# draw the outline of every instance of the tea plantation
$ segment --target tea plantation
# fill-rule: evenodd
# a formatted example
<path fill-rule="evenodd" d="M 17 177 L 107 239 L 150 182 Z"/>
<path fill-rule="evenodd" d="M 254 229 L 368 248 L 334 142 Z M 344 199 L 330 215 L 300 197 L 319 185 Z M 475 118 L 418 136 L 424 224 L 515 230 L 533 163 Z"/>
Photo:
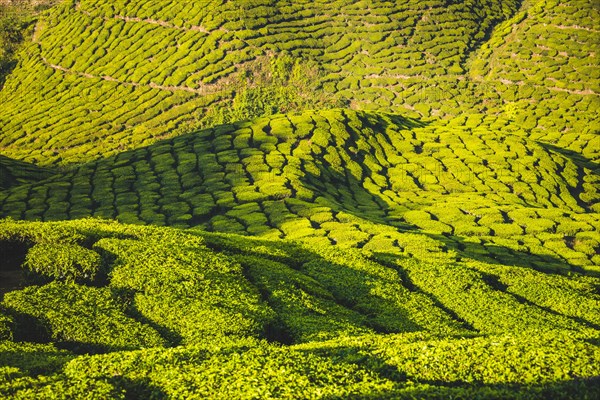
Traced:
<path fill-rule="evenodd" d="M 462 1 L 256 0 L 171 2 L 161 0 L 31 1 L 0 3 L 0 398 L 31 399 L 398 399 L 600 399 L 600 7 L 591 0 Z"/>

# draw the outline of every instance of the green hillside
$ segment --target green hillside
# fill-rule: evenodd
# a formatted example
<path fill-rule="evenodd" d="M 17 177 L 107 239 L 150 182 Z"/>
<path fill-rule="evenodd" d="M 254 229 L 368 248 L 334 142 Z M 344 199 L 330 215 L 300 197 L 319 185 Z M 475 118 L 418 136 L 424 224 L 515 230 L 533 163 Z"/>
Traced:
<path fill-rule="evenodd" d="M 465 86 L 463 64 L 496 24 L 516 12 L 516 2 L 492 1 L 448 4 L 445 0 L 403 2 L 399 4 L 384 1 L 364 2 L 341 0 L 331 2 L 262 0 L 258 1 L 216 2 L 197 1 L 174 7 L 170 1 L 152 2 L 151 8 L 146 1 L 123 2 L 66 1 L 37 24 L 32 42 L 23 51 L 23 60 L 7 84 L 0 120 L 6 133 L 1 143 L 8 155 L 44 164 L 81 162 L 134 147 L 199 126 L 308 107 L 317 108 L 348 104 L 354 107 L 406 111 L 418 103 L 432 103 L 431 115 L 455 115 L 461 108 L 457 103 L 441 105 L 442 99 L 431 98 L 427 90 L 459 92 Z M 474 96 L 464 94 L 465 107 L 472 108 Z"/>
<path fill-rule="evenodd" d="M 28 223 L 5 221 L 0 227 L 1 243 L 19 242 L 24 258 L 26 289 L 5 293 L 2 305 L 2 345 L 2 395 L 17 398 L 140 398 L 163 397 L 186 398 L 347 398 L 408 398 L 419 397 L 518 398 L 589 396 L 598 395 L 599 324 L 597 279 L 579 275 L 563 276 L 477 261 L 444 264 L 414 260 L 403 256 L 318 245 L 246 238 L 229 234 L 187 233 L 171 228 L 138 227 L 90 220 L 53 223 Z"/>
<path fill-rule="evenodd" d="M 600 125 L 597 117 L 600 106 L 600 77 L 597 67 L 600 61 L 598 50 L 600 10 L 595 2 L 583 0 L 563 2 L 553 1 L 525 2 L 524 10 L 497 27 L 489 42 L 484 44 L 473 59 L 469 71 L 470 78 L 480 83 L 490 97 L 500 96 L 503 102 L 501 110 L 514 121 L 516 127 L 532 138 L 579 153 L 596 162 L 600 159 Z"/>
<path fill-rule="evenodd" d="M 209 1 L 85 0 L 0 2 L 0 94 L 0 398 L 33 399 L 349 399 L 594 399 L 600 397 L 600 124 L 599 7 L 591 0 L 458 1 L 260 0 Z"/>
<path fill-rule="evenodd" d="M 532 263 L 542 268 L 567 270 L 579 267 L 599 272 L 600 186 L 597 166 L 549 145 L 537 143 L 513 134 L 478 129 L 477 121 L 485 117 L 473 115 L 462 125 L 431 126 L 397 116 L 341 110 L 331 110 L 270 117 L 204 130 L 96 162 L 83 165 L 39 183 L 20 186 L 0 194 L 2 214 L 17 219 L 61 220 L 88 217 L 115 218 L 123 222 L 175 226 L 276 238 L 301 239 L 379 251 L 407 252 L 418 257 L 422 245 L 450 259 L 465 257 L 501 257 L 502 262 Z M 424 233 L 415 244 L 414 232 Z"/>
<path fill-rule="evenodd" d="M 0 155 L 0 190 L 5 190 L 11 187 L 33 182 L 40 181 L 53 175 L 53 173 L 50 169 L 41 168 L 35 165 L 16 160 Z"/>
<path fill-rule="evenodd" d="M 599 106 L 596 67 L 598 10 L 589 0 L 573 1 L 558 9 L 553 1 L 525 2 L 518 13 L 516 2 L 482 1 L 474 2 L 416 1 L 399 4 L 382 1 L 368 3 L 368 20 L 364 19 L 365 2 L 340 0 L 333 3 L 266 1 L 192 2 L 187 6 L 165 7 L 161 1 L 145 8 L 145 2 L 65 2 L 37 22 L 31 43 L 21 51 L 21 63 L 7 83 L 1 103 L 2 145 L 8 156 L 44 164 L 81 162 L 136 147 L 195 128 L 278 112 L 342 106 L 390 111 L 415 117 L 450 118 L 475 110 L 501 120 L 488 122 L 493 126 L 510 124 L 519 130 L 598 159 L 596 112 Z"/>

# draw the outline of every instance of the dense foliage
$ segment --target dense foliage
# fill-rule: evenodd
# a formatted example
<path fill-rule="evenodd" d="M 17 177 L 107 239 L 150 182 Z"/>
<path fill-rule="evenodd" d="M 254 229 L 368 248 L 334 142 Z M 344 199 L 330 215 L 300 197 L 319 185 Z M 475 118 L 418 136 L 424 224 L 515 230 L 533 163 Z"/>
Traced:
<path fill-rule="evenodd" d="M 300 398 L 600 399 L 600 88 L 598 7 L 589 0 L 476 1 L 248 0 L 219 1 L 65 0 L 48 10 L 46 0 L 0 1 L 0 301 L 0 397 L 21 399 Z"/>
<path fill-rule="evenodd" d="M 0 343 L 1 369 L 0 394 L 16 398 L 126 397 L 131 398 L 279 398 L 356 397 L 397 398 L 458 396 L 472 398 L 593 397 L 598 394 L 597 376 L 600 372 L 598 279 L 576 274 L 561 276 L 481 262 L 447 264 L 427 263 L 402 256 L 286 241 L 253 239 L 230 234 L 186 233 L 173 228 L 142 227 L 95 220 L 46 223 L 28 223 L 6 220 L 0 224 L 1 240 L 27 241 L 34 255 L 38 246 L 64 246 L 66 255 L 76 246 L 87 245 L 104 260 L 107 278 L 78 283 L 59 280 L 6 293 L 1 304 L 4 342 Z M 534 287 L 522 284 L 535 279 Z M 54 345 L 38 344 L 50 340 Z"/>
<path fill-rule="evenodd" d="M 57 2 L 57 0 L 20 0 L 16 1 L 8 0 L 4 0 L 0 2 L 0 89 L 1 89 L 7 76 L 18 63 L 18 58 L 16 54 L 27 36 L 31 33 L 30 29 L 40 11 L 45 9 Z"/>
<path fill-rule="evenodd" d="M 467 124 L 433 127 L 393 115 L 334 109 L 265 117 L 188 134 L 97 162 L 88 163 L 34 184 L 18 186 L 0 193 L 0 212 L 13 218 L 55 220 L 89 217 L 115 218 L 126 223 L 166 225 L 277 238 L 299 239 L 376 251 L 398 252 L 420 258 L 435 252 L 448 261 L 465 257 L 528 266 L 547 271 L 599 271 L 600 176 L 594 163 L 509 132 L 482 131 Z M 413 236 L 408 230 L 424 233 Z"/>

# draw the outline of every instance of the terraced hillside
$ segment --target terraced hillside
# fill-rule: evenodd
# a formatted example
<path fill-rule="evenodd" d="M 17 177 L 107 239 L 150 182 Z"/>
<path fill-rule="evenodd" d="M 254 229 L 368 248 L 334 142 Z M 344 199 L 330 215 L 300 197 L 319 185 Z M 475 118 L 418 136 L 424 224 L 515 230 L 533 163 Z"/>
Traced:
<path fill-rule="evenodd" d="M 38 183 L 16 187 L 0 194 L 2 214 L 18 219 L 58 220 L 90 217 L 116 218 L 123 222 L 187 227 L 276 238 L 304 239 L 381 251 L 404 251 L 418 256 L 421 247 L 440 249 L 446 257 L 499 257 L 505 262 L 523 263 L 520 253 L 530 254 L 525 263 L 552 269 L 584 268 L 599 272 L 600 180 L 597 167 L 551 146 L 524 139 L 517 135 L 477 129 L 477 116 L 471 116 L 465 126 L 430 127 L 419 122 L 397 116 L 341 110 L 332 110 L 291 115 L 281 115 L 204 130 L 96 162 L 86 164 Z M 424 232 L 432 239 L 415 241 L 409 230 Z"/>
<path fill-rule="evenodd" d="M 27 287 L 3 295 L 1 321 L 2 345 L 0 394 L 15 398 L 306 398 L 451 398 L 544 398 L 596 397 L 600 352 L 598 345 L 598 279 L 577 275 L 568 277 L 479 261 L 442 264 L 415 260 L 400 255 L 373 253 L 322 245 L 251 239 L 233 235 L 199 233 L 193 234 L 170 228 L 137 227 L 89 220 L 52 223 L 27 223 L 4 221 L 0 226 L 2 245 L 19 243 Z"/>
<path fill-rule="evenodd" d="M 23 60 L 7 84 L 0 120 L 3 127 L 2 147 L 8 156 L 44 164 L 80 162 L 141 145 L 191 127 L 308 107 L 318 108 L 349 103 L 354 106 L 405 110 L 418 103 L 430 103 L 427 88 L 446 90 L 459 84 L 451 93 L 457 94 L 465 85 L 462 64 L 496 23 L 511 16 L 516 10 L 516 2 L 492 1 L 448 4 L 444 1 L 414 1 L 397 4 L 381 1 L 367 3 L 343 0 L 332 2 L 265 1 L 214 2 L 198 1 L 176 6 L 166 1 L 153 2 L 151 8 L 146 1 L 122 2 L 68 1 L 39 21 L 31 44 L 23 50 Z M 440 106 L 441 99 L 434 99 L 432 115 L 456 114 L 461 108 L 455 101 Z M 472 108 L 474 96 L 464 95 L 465 107 Z M 233 110 L 221 107 L 234 100 Z"/>
<path fill-rule="evenodd" d="M 596 162 L 600 159 L 600 127 L 597 116 L 600 108 L 598 65 L 600 61 L 598 46 L 600 39 L 600 10 L 594 1 L 544 1 L 535 2 L 511 19 L 497 27 L 489 42 L 485 43 L 474 59 L 469 72 L 471 79 L 481 83 L 483 90 L 488 91 L 490 97 L 500 96 L 503 103 L 501 107 L 507 117 L 513 120 L 515 127 L 536 140 L 540 140 L 579 153 Z"/>
<path fill-rule="evenodd" d="M 396 112 L 417 117 L 450 118 L 465 112 L 479 111 L 500 119 L 488 122 L 493 125 L 515 124 L 516 128 L 553 142 L 560 141 L 572 150 L 598 158 L 596 115 L 599 103 L 595 77 L 598 11 L 589 0 L 575 1 L 560 7 L 553 1 L 525 2 L 518 14 L 516 2 L 482 1 L 475 2 L 417 1 L 407 3 L 338 1 L 333 3 L 265 1 L 248 2 L 188 2 L 186 6 L 164 6 L 170 2 L 153 2 L 149 8 L 146 2 L 66 2 L 38 22 L 32 43 L 23 50 L 21 64 L 8 82 L 1 101 L 2 143 L 6 155 L 43 164 L 80 162 L 135 147 L 197 127 L 277 112 L 345 105 Z M 547 45 L 539 49 L 533 41 L 534 35 Z M 504 20 L 504 24 L 492 31 L 495 25 Z"/>
<path fill-rule="evenodd" d="M 594 399 L 600 397 L 600 72 L 598 55 L 600 10 L 591 0 L 472 1 L 242 0 L 228 1 L 66 0 L 47 11 L 23 14 L 22 43 L 9 49 L 18 62 L 0 91 L 0 310 L 0 398 L 136 398 L 311 399 L 362 398 Z"/>

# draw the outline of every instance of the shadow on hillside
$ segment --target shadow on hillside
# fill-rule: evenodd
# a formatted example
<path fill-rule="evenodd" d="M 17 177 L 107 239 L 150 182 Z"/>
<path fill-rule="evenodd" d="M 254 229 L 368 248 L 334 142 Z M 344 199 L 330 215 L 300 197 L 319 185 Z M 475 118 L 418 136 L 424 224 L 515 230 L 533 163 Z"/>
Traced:
<path fill-rule="evenodd" d="M 44 317 L 40 317 L 16 310 L 10 307 L 6 307 L 3 311 L 15 321 L 12 327 L 12 340 L 16 342 L 28 342 L 40 344 L 47 344 L 52 343 L 58 349 L 66 350 L 74 354 L 101 354 L 119 351 L 130 351 L 139 349 L 139 346 L 129 345 L 121 345 L 93 343 L 77 340 L 66 340 L 65 338 L 53 339 L 53 331 L 51 327 Z M 144 321 L 137 321 L 143 324 Z"/>
<path fill-rule="evenodd" d="M 124 393 L 126 399 L 137 399 L 141 400 L 150 399 L 168 399 L 169 397 L 165 391 L 160 387 L 152 383 L 151 378 L 140 377 L 135 379 L 121 376 L 114 376 L 106 378 L 107 382 L 117 389 L 121 389 Z"/>
<path fill-rule="evenodd" d="M 27 252 L 31 246 L 25 242 L 14 240 L 0 240 L 0 300 L 2 299 L 5 293 L 24 287 L 27 282 L 27 278 L 24 269 L 21 267 L 25 260 Z"/>
<path fill-rule="evenodd" d="M 335 213 L 344 212 L 377 224 L 383 224 L 393 226 L 401 232 L 409 232 L 415 234 L 421 234 L 437 241 L 443 245 L 443 250 L 456 252 L 458 259 L 467 258 L 491 264 L 495 264 L 531 268 L 544 272 L 563 274 L 575 272 L 593 275 L 593 273 L 582 268 L 568 264 L 565 260 L 551 255 L 539 254 L 534 254 L 518 251 L 489 242 L 477 243 L 466 237 L 430 233 L 422 230 L 417 226 L 396 220 L 390 220 L 389 214 L 392 210 L 384 199 L 384 195 L 366 189 L 363 183 L 348 173 L 342 174 L 324 163 L 317 164 L 319 171 L 318 175 L 307 172 L 301 180 L 304 185 L 320 195 L 326 200 L 326 205 L 332 209 Z M 423 249 L 423 253 L 427 253 L 427 249 Z"/>
<path fill-rule="evenodd" d="M 566 158 L 575 164 L 577 168 L 577 186 L 573 188 L 569 188 L 570 193 L 577 202 L 580 207 L 587 211 L 591 211 L 591 206 L 598 203 L 598 200 L 590 202 L 585 201 L 579 197 L 585 190 L 583 186 L 586 173 L 584 169 L 591 170 L 593 175 L 600 176 L 600 164 L 591 160 L 579 153 L 547 143 L 541 142 L 536 142 L 541 146 L 550 152 L 554 152 L 559 154 Z M 598 145 L 600 146 L 600 138 L 597 138 Z"/>
<path fill-rule="evenodd" d="M 266 327 L 265 337 L 270 341 L 288 345 L 301 342 L 294 334 L 281 316 L 288 316 L 287 307 L 295 305 L 284 305 L 276 299 L 272 299 L 272 290 L 281 290 L 264 284 L 265 276 L 276 282 L 282 274 L 270 275 L 272 268 L 268 263 L 263 265 L 257 257 L 246 259 L 239 254 L 254 256 L 260 251 L 260 258 L 278 263 L 282 270 L 288 269 L 286 283 L 305 292 L 307 297 L 311 297 L 317 300 L 333 300 L 337 305 L 361 316 L 358 320 L 353 321 L 359 328 L 367 328 L 377 333 L 402 333 L 423 331 L 426 329 L 415 321 L 412 314 L 413 310 L 401 303 L 393 296 L 382 293 L 381 286 L 388 282 L 393 285 L 403 285 L 403 281 L 393 279 L 394 274 L 384 273 L 376 269 L 370 270 L 365 265 L 361 266 L 350 263 L 336 261 L 335 249 L 328 257 L 303 245 L 292 242 L 244 238 L 215 233 L 202 233 L 206 245 L 215 251 L 224 253 L 236 257 L 244 269 L 244 276 L 258 288 L 263 301 L 271 306 L 278 314 L 278 320 Z M 318 315 L 307 309 L 306 313 L 295 319 L 297 325 L 302 317 L 311 315 L 311 321 L 306 328 L 311 330 L 316 319 L 322 318 L 324 325 L 329 326 L 332 321 L 346 321 L 344 314 L 327 313 Z M 301 274 L 302 278 L 298 279 L 297 274 Z M 292 310 L 295 314 L 299 310 Z M 411 288 L 406 288 L 409 293 Z"/>
<path fill-rule="evenodd" d="M 376 377 L 394 382 L 394 386 L 389 389 L 363 393 L 358 397 L 364 399 L 421 398 L 434 399 L 453 399 L 466 398 L 489 399 L 517 399 L 530 398 L 551 399 L 596 398 L 600 395 L 600 377 L 584 378 L 551 382 L 540 384 L 504 383 L 496 384 L 486 384 L 476 381 L 454 380 L 446 381 L 438 380 L 416 379 L 410 376 L 399 366 L 391 364 L 383 358 L 373 354 L 367 346 L 344 346 L 305 350 L 299 350 L 310 354 L 314 354 L 332 360 L 335 364 L 358 366 L 367 370 Z M 326 396 L 325 399 L 335 399 L 335 396 Z"/>
<path fill-rule="evenodd" d="M 0 351 L 0 366 L 14 367 L 18 368 L 22 371 L 32 375 L 49 374 L 57 372 L 68 362 L 76 356 L 66 352 L 57 350 L 53 351 L 47 348 L 31 350 L 31 348 L 23 349 L 17 344 L 14 350 L 6 350 Z"/>
<path fill-rule="evenodd" d="M 52 176 L 56 172 L 47 168 L 43 168 L 36 165 L 0 155 L 0 191 L 7 190 L 17 186 L 42 181 Z"/>
<path fill-rule="evenodd" d="M 545 142 L 537 141 L 537 143 L 545 149 L 549 151 L 558 153 L 570 160 L 579 167 L 584 167 L 589 169 L 595 173 L 600 175 L 600 163 L 591 160 L 580 153 L 567 149 L 556 146 Z M 598 140 L 598 144 L 600 145 L 600 140 Z"/>
<path fill-rule="evenodd" d="M 149 326 L 159 333 L 161 337 L 167 341 L 169 347 L 180 345 L 183 339 L 181 335 L 169 328 L 156 322 L 145 316 L 136 303 L 135 299 L 136 291 L 132 289 L 124 288 L 111 288 L 111 291 L 119 298 L 122 303 L 127 305 L 125 310 L 125 314 L 140 323 Z"/>
<path fill-rule="evenodd" d="M 389 206 L 380 193 L 373 193 L 365 189 L 364 182 L 368 179 L 372 181 L 377 179 L 374 175 L 386 175 L 388 169 L 382 165 L 380 171 L 373 171 L 369 166 L 368 157 L 373 156 L 362 150 L 357 150 L 364 139 L 365 133 L 357 131 L 353 126 L 351 119 L 346 113 L 342 113 L 346 132 L 349 136 L 340 150 L 351 157 L 354 162 L 361 167 L 362 175 L 359 179 L 353 175 L 346 165 L 334 165 L 324 158 L 314 155 L 314 166 L 319 170 L 318 174 L 304 170 L 305 175 L 300 177 L 300 183 L 310 189 L 318 196 L 322 196 L 329 202 L 329 206 L 336 212 L 346 211 L 362 218 L 366 214 L 371 221 L 378 223 L 387 223 L 385 216 L 389 210 Z M 356 116 L 364 129 L 371 129 L 381 135 L 385 135 L 389 128 L 398 129 L 411 129 L 425 127 L 428 123 L 391 114 L 384 117 L 374 118 L 371 114 L 356 114 Z M 338 172 L 343 169 L 344 173 Z"/>
<path fill-rule="evenodd" d="M 533 254 L 519 251 L 487 242 L 482 244 L 474 243 L 466 238 L 454 236 L 435 234 L 419 231 L 420 233 L 436 240 L 444 244 L 445 248 L 457 252 L 459 259 L 466 258 L 490 264 L 495 264 L 528 268 L 532 268 L 545 273 L 565 274 L 574 272 L 591 275 L 596 275 L 591 271 L 587 271 L 580 267 L 574 266 L 569 264 L 562 259 L 550 255 L 542 254 Z"/>

